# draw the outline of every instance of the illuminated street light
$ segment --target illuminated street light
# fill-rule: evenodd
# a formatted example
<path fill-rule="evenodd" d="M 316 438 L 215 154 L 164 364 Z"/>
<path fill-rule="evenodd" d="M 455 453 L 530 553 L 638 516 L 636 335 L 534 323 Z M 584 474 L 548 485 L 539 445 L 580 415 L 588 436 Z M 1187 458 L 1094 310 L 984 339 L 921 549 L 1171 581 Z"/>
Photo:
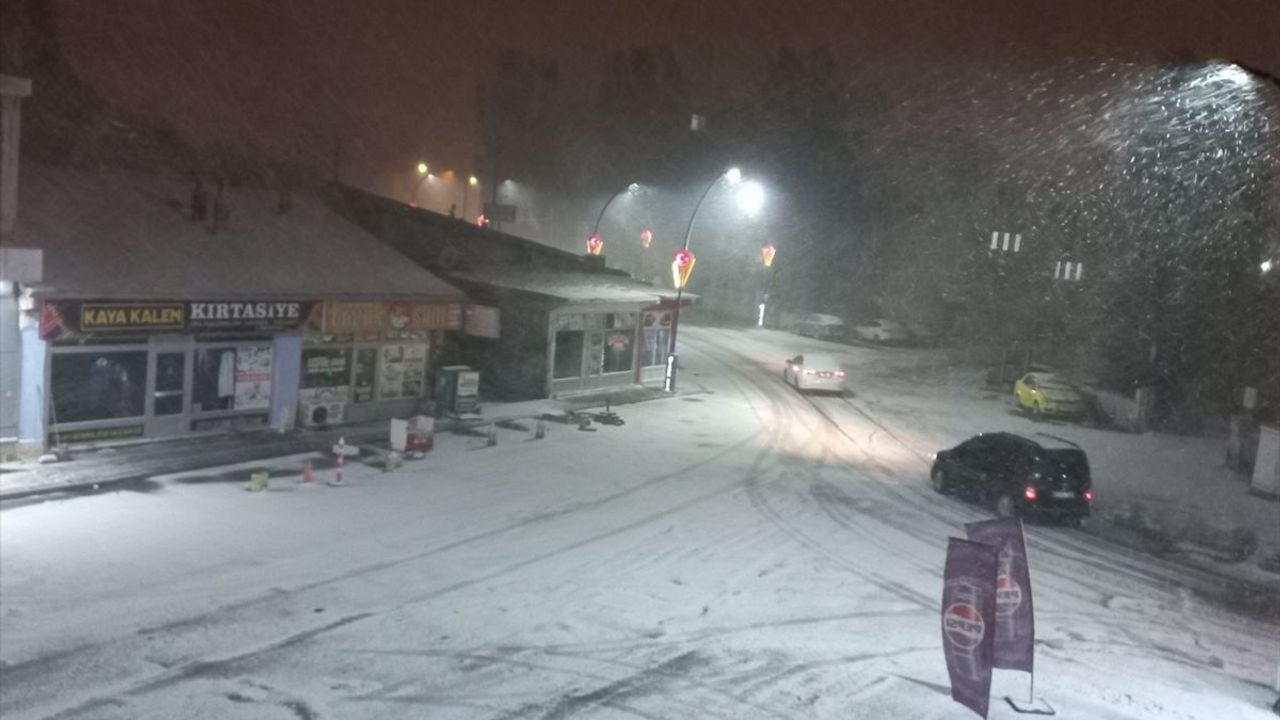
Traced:
<path fill-rule="evenodd" d="M 682 301 L 683 289 L 693 268 L 693 257 L 689 250 L 692 231 L 700 209 L 712 191 L 723 180 L 733 187 L 741 182 L 742 176 L 740 169 L 735 166 L 730 168 L 710 182 L 702 193 L 694 207 L 687 226 L 681 252 L 688 254 L 689 261 L 680 281 L 676 286 L 677 293 L 675 307 L 673 311 L 664 381 L 664 392 L 674 392 L 676 388 L 677 349 L 677 339 L 679 320 Z M 763 189 L 757 186 L 758 193 L 756 211 L 763 203 Z M 677 265 L 673 263 L 673 281 L 676 277 Z M 677 263 L 681 259 L 677 254 Z"/>
<path fill-rule="evenodd" d="M 476 186 L 480 183 L 478 179 L 475 175 L 471 175 L 468 180 L 468 184 L 471 186 Z"/>
<path fill-rule="evenodd" d="M 419 162 L 416 166 L 417 173 L 421 176 L 418 181 L 414 184 L 410 194 L 408 203 L 410 207 L 417 207 L 416 199 L 422 183 L 427 180 L 434 177 L 429 171 L 429 166 L 424 162 Z"/>
<path fill-rule="evenodd" d="M 765 200 L 765 193 L 763 188 L 759 183 L 753 182 L 746 182 L 738 191 L 736 195 L 736 199 L 739 206 L 748 216 L 752 218 L 756 217 L 762 208 Z"/>
<path fill-rule="evenodd" d="M 592 232 L 587 241 L 589 253 L 596 255 L 600 254 L 599 249 L 604 244 L 598 230 L 607 210 L 615 200 L 624 193 L 631 195 L 635 195 L 642 188 L 638 183 L 633 182 L 611 195 L 599 212 L 593 228 Z M 592 242 L 600 241 L 596 251 L 592 251 Z"/>
<path fill-rule="evenodd" d="M 1266 274 L 1271 272 L 1274 266 L 1272 259 L 1267 259 L 1260 263 L 1260 268 L 1262 273 Z"/>

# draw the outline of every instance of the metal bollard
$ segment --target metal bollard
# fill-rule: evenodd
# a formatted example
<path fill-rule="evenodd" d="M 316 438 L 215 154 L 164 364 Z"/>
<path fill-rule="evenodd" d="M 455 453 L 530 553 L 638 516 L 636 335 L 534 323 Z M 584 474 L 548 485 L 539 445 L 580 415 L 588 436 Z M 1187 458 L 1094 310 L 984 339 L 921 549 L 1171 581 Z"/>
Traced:
<path fill-rule="evenodd" d="M 491 423 L 488 430 L 486 446 L 492 447 L 497 445 L 497 424 Z"/>
<path fill-rule="evenodd" d="M 546 423 L 544 419 L 540 418 L 536 421 L 534 439 L 544 439 L 546 436 Z"/>

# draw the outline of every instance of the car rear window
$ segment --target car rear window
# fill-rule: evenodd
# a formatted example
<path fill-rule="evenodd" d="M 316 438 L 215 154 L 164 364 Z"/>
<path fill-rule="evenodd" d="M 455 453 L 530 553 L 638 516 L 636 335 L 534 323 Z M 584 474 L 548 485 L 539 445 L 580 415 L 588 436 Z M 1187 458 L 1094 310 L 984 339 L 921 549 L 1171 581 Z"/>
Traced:
<path fill-rule="evenodd" d="M 1089 479 L 1089 468 L 1086 454 L 1082 450 L 1070 449 L 1046 450 L 1042 457 L 1042 462 L 1053 475 L 1063 474 L 1076 479 Z"/>

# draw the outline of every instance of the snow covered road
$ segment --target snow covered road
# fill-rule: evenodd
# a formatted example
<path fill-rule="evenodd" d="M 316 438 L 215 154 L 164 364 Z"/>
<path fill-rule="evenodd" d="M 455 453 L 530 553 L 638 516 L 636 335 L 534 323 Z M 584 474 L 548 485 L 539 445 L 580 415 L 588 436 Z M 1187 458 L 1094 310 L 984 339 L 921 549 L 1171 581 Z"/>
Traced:
<path fill-rule="evenodd" d="M 557 425 L 543 442 L 505 430 L 497 448 L 464 436 L 444 436 L 432 457 L 391 474 L 349 466 L 349 488 L 300 487 L 286 481 L 278 491 L 250 495 L 221 471 L 158 479 L 148 492 L 122 492 L 6 509 L 0 513 L 0 714 L 9 718 L 810 718 L 945 718 L 970 716 L 949 698 L 937 624 L 945 540 L 985 511 L 932 493 L 927 482 L 927 454 L 939 438 L 880 411 L 865 398 L 803 397 L 780 383 L 781 359 L 799 350 L 782 334 L 689 328 L 682 332 L 682 390 L 702 393 L 618 409 L 628 424 L 588 433 Z M 1037 690 L 1067 718 L 1266 718 L 1280 652 L 1280 627 L 1231 613 L 1203 595 L 1211 576 L 1123 550 L 1075 529 L 1030 527 L 1028 540 L 1038 619 Z M 1026 693 L 1026 675 L 997 671 L 994 695 Z M 876 350 L 851 349 L 851 384 L 877 362 Z M 992 718 L 1015 717 L 1004 703 L 992 703 Z M 298 457 L 277 464 L 295 470 Z"/>

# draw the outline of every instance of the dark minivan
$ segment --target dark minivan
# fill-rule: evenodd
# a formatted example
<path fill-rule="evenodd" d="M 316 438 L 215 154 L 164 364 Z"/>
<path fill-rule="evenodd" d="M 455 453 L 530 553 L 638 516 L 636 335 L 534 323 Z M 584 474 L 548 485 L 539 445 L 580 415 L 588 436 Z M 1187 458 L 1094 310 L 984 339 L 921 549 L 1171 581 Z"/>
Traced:
<path fill-rule="evenodd" d="M 941 493 L 956 493 L 991 503 L 998 515 L 1005 517 L 1025 514 L 1065 519 L 1076 523 L 1089 515 L 1093 494 L 1088 460 L 1084 451 L 1074 443 L 1052 435 L 1038 434 L 1034 438 L 1010 433 L 982 433 L 951 449 L 937 452 L 931 474 L 933 488 Z"/>

